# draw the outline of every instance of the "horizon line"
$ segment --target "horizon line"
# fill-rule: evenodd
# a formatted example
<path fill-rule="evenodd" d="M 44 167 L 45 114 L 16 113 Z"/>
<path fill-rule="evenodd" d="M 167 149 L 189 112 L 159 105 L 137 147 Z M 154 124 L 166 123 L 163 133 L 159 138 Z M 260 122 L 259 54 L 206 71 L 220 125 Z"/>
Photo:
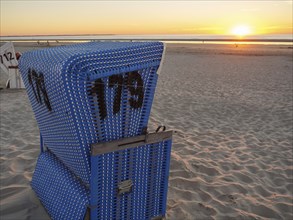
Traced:
<path fill-rule="evenodd" d="M 182 38 L 178 37 L 178 38 L 159 37 L 150 38 L 140 37 L 136 38 L 126 37 L 122 38 L 117 36 L 118 37 L 104 38 L 86 38 L 88 37 L 80 38 L 65 38 L 67 37 L 89 36 L 98 36 L 98 35 L 41 35 L 35 36 L 34 34 L 30 36 L 10 36 L 4 37 L 0 36 L 0 42 L 9 41 L 19 42 L 32 41 L 89 41 L 192 41 L 199 42 L 197 41 L 210 42 L 216 42 L 214 41 L 223 42 L 293 42 L 293 38 L 254 38 L 244 37 L 240 37 L 231 38 L 231 35 L 227 35 L 226 34 L 227 38 L 200 38 L 196 37 Z M 56 37 L 54 38 L 45 38 L 47 37 Z M 113 33 L 111 36 L 115 36 Z M 104 37 L 105 35 L 99 35 Z M 137 34 L 133 36 L 138 36 Z M 61 36 L 66 36 L 62 38 Z M 107 36 L 111 35 L 106 35 Z M 119 35 L 122 36 L 124 35 Z M 218 35 L 213 35 L 216 36 Z"/>
<path fill-rule="evenodd" d="M 16 35 L 1 35 L 0 33 L 0 37 L 28 37 L 47 36 L 89 36 L 111 36 L 115 35 L 126 36 L 132 35 L 130 36 L 143 36 L 154 35 L 161 36 L 159 35 L 168 36 L 175 36 L 182 35 L 180 36 L 196 35 L 215 36 L 235 36 L 236 38 L 236 35 L 230 34 L 202 34 L 196 33 L 192 34 L 188 33 L 182 34 L 113 34 L 108 33 L 104 34 L 34 34 Z M 242 37 L 264 36 L 285 35 L 291 35 L 292 37 L 292 33 L 272 33 L 270 34 L 250 34 Z"/>

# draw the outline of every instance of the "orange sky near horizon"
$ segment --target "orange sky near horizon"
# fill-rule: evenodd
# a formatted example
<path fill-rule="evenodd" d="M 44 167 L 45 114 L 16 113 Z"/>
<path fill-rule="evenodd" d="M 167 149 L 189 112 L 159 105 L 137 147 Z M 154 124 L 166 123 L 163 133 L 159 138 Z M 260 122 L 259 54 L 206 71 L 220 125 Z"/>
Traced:
<path fill-rule="evenodd" d="M 199 34 L 213 34 L 226 35 L 233 34 L 233 30 L 240 25 L 244 25 L 249 28 L 249 34 L 253 35 L 270 34 L 292 34 L 292 1 L 192 1 L 81 1 L 55 0 L 49 1 L 9 0 L 1 0 L 1 5 L 0 36 L 29 35 L 63 35 L 70 34 L 74 35 L 85 34 Z"/>

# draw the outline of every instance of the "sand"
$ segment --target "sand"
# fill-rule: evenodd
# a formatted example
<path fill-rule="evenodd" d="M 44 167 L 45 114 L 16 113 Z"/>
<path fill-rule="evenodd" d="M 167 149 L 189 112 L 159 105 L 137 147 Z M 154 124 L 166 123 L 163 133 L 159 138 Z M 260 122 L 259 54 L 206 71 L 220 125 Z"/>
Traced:
<path fill-rule="evenodd" d="M 184 44 L 167 45 L 166 59 L 159 79 L 150 119 L 150 130 L 161 124 L 176 131 L 173 141 L 167 211 L 167 219 L 177 220 L 188 219 L 293 219 L 293 138 L 292 129 L 293 124 L 292 75 L 293 66 L 292 46 L 232 45 Z M 1 220 L 36 219 L 50 219 L 29 185 L 39 151 L 39 138 L 38 129 L 25 90 L 0 90 L 1 110 Z M 32 49 L 34 45 L 18 45 L 17 50 L 22 51 Z"/>

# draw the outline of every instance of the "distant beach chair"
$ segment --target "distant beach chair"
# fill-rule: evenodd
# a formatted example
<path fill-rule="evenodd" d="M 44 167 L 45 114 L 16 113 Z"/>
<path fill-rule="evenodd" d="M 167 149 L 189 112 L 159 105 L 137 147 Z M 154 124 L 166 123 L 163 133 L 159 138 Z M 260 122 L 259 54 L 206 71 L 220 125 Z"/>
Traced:
<path fill-rule="evenodd" d="M 50 44 L 48 40 L 47 41 L 43 43 L 39 40 L 37 41 L 37 45 L 42 46 L 50 46 Z"/>
<path fill-rule="evenodd" d="M 15 52 L 14 46 L 12 42 L 8 42 L 6 43 L 0 47 L 0 66 L 4 73 L 7 75 L 8 79 L 6 83 L 6 88 L 10 88 L 15 89 L 24 88 L 24 86 L 23 82 L 20 77 L 18 66 L 18 60 L 21 55 L 20 52 Z"/>
<path fill-rule="evenodd" d="M 164 44 L 157 42 L 136 42 L 102 43 L 92 42 L 67 46 L 56 47 L 24 53 L 20 59 L 19 66 L 27 91 L 41 134 L 41 151 L 31 183 L 33 189 L 48 212 L 52 219 L 138 219 L 163 219 L 166 212 L 168 182 L 172 132 L 159 128 L 155 133 L 148 133 L 147 126 L 158 76 L 157 72 L 161 62 L 164 49 Z"/>

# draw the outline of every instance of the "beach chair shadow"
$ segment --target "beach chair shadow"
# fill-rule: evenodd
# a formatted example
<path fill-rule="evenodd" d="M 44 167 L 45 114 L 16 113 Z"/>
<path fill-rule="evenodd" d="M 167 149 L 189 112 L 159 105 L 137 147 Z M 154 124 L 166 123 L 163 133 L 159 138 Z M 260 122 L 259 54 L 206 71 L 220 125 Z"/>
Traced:
<path fill-rule="evenodd" d="M 156 86 L 158 76 L 157 72 L 161 62 L 164 50 L 164 44 L 157 42 L 150 42 L 98 43 L 89 43 L 58 47 L 28 52 L 23 54 L 19 63 L 20 70 L 41 134 L 41 151 L 31 183 L 32 187 L 52 219 L 161 219 L 165 216 L 166 208 L 172 131 L 159 130 L 153 133 L 148 133 L 147 126 Z"/>

